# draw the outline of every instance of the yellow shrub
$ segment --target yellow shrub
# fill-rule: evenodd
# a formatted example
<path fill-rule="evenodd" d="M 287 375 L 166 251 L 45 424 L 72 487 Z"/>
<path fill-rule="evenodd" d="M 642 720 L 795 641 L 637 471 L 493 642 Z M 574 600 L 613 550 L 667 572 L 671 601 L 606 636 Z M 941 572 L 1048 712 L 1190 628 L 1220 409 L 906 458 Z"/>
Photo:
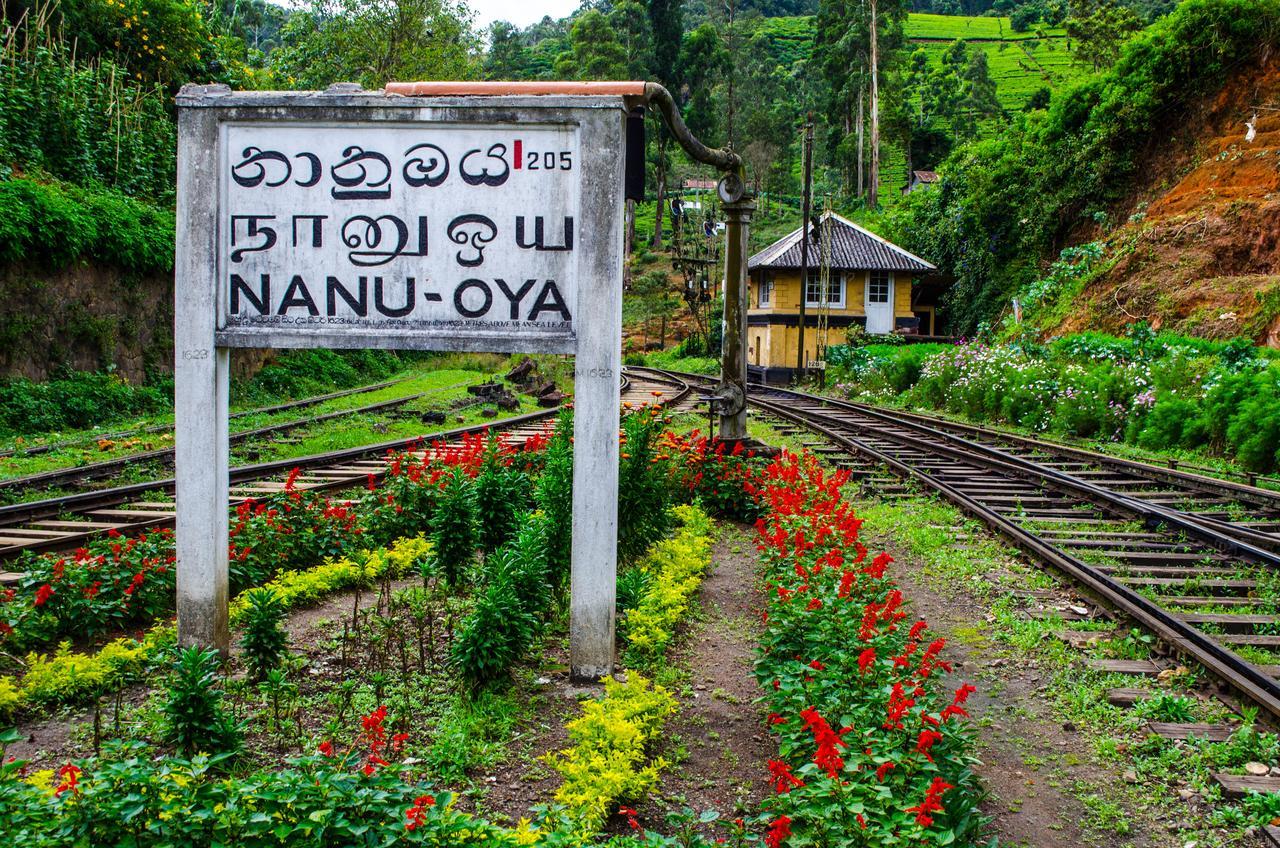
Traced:
<path fill-rule="evenodd" d="M 586 703 L 582 716 L 565 726 L 575 745 L 547 758 L 564 780 L 554 799 L 566 808 L 568 822 L 576 837 L 586 840 L 599 831 L 613 806 L 622 800 L 639 800 L 656 783 L 660 770 L 667 764 L 659 758 L 646 763 L 646 750 L 677 706 L 669 691 L 632 672 L 624 684 L 606 677 L 604 698 Z"/>
<path fill-rule="evenodd" d="M 12 677 L 8 676 L 0 676 L 0 718 L 7 718 L 16 710 L 19 700 L 19 691 Z"/>
<path fill-rule="evenodd" d="M 674 511 L 683 526 L 674 536 L 654 544 L 637 567 L 649 573 L 651 578 L 636 608 L 626 610 L 626 636 L 628 643 L 628 657 L 631 662 L 647 667 L 661 657 L 674 634 L 674 628 L 688 610 L 691 599 L 696 594 L 709 563 L 712 543 L 712 524 L 707 514 L 695 505 L 677 506 Z"/>
<path fill-rule="evenodd" d="M 430 552 L 431 543 L 421 536 L 399 540 L 387 549 L 360 552 L 351 557 L 332 559 L 310 569 L 285 573 L 264 585 L 276 593 L 287 610 L 317 601 L 326 594 L 359 585 L 369 585 L 384 576 L 399 578 L 411 572 Z M 233 600 L 230 607 L 231 624 L 237 624 L 247 609 L 247 601 L 242 595 Z"/>

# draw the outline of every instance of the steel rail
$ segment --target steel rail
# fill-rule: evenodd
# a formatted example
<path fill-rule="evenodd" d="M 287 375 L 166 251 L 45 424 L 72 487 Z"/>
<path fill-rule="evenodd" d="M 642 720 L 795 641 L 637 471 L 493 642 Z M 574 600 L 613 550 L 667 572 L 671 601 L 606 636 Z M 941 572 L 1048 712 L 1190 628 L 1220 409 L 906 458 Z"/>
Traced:
<path fill-rule="evenodd" d="M 0 481 L 0 493 L 35 488 L 50 488 L 60 485 L 111 476 L 132 465 L 142 463 L 157 462 L 171 466 L 174 453 L 173 447 L 137 453 L 85 465 L 57 469 Z M 230 434 L 228 442 L 235 444 L 268 435 L 282 434 L 321 422 L 358 415 L 375 413 L 404 406 L 433 392 L 422 392 L 346 410 L 338 410 L 309 418 L 289 421 Z"/>
<path fill-rule="evenodd" d="M 1190 485 L 1202 490 L 1237 498 L 1243 501 L 1280 508 L 1280 492 L 1225 479 L 1090 450 L 1058 442 L 1040 439 L 985 426 L 956 421 L 920 412 L 894 409 L 892 414 L 933 426 L 947 428 L 1011 443 L 1027 448 L 1054 452 L 1068 458 L 1095 463 L 1101 466 L 1142 476 L 1157 482 Z M 841 403 L 863 410 L 889 411 L 882 407 L 855 401 L 841 401 Z"/>
<path fill-rule="evenodd" d="M 857 413 L 891 425 L 908 427 L 928 436 L 930 440 L 896 434 L 892 438 L 900 439 L 922 449 L 935 452 L 949 451 L 954 459 L 957 446 L 961 452 L 978 453 L 1008 465 L 1011 471 L 1026 479 L 1051 481 L 1057 489 L 1072 492 L 1100 505 L 1110 505 L 1140 517 L 1149 523 L 1163 522 L 1191 535 L 1217 550 L 1246 558 L 1280 569 L 1280 555 L 1211 526 L 1188 513 L 1172 509 L 1102 487 L 1061 471 L 1003 451 L 996 447 L 967 439 L 924 424 L 900 421 L 891 414 L 874 408 L 864 408 L 845 401 L 782 389 L 769 389 L 768 392 Z M 934 441 L 940 437 L 949 441 L 952 446 L 946 448 Z"/>

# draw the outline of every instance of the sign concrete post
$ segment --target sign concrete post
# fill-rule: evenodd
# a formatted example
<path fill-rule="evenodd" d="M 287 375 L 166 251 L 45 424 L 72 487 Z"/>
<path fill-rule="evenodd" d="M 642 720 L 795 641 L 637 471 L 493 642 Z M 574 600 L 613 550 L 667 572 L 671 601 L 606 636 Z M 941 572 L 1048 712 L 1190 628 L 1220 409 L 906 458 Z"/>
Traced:
<path fill-rule="evenodd" d="M 365 92 L 347 83 L 323 92 L 233 92 L 225 86 L 185 86 L 178 96 L 179 117 L 177 253 L 175 263 L 175 344 L 177 472 L 178 624 L 180 642 L 228 649 L 228 357 L 230 348 L 330 347 L 575 354 L 575 391 L 572 589 L 570 633 L 572 674 L 583 679 L 611 673 L 614 651 L 625 118 L 643 83 L 549 84 L 420 83 L 388 86 L 386 92 Z"/>

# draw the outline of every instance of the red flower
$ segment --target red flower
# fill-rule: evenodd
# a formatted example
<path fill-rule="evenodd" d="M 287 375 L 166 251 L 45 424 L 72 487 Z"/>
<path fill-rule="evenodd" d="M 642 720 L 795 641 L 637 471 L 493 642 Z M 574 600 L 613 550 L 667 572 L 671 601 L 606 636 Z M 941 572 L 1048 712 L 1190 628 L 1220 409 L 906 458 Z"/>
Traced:
<path fill-rule="evenodd" d="M 80 768 L 72 764 L 67 764 L 58 770 L 57 774 L 61 781 L 54 791 L 55 796 L 59 796 L 70 790 L 74 795 L 78 790 L 78 780 L 82 772 Z"/>
<path fill-rule="evenodd" d="M 806 611 L 811 611 L 822 608 L 823 604 L 819 597 L 813 597 L 806 606 Z"/>
<path fill-rule="evenodd" d="M 876 662 L 876 650 L 872 647 L 868 647 L 859 655 L 858 662 L 860 673 L 866 673 L 868 669 Z"/>
<path fill-rule="evenodd" d="M 878 782 L 883 782 L 884 778 L 888 771 L 896 767 L 896 763 L 890 761 L 882 764 L 876 769 L 876 778 Z"/>
<path fill-rule="evenodd" d="M 424 795 L 418 797 L 410 807 L 406 810 L 406 823 L 405 830 L 412 831 L 421 826 L 426 815 L 426 808 L 435 805 L 435 798 L 431 795 Z"/>
<path fill-rule="evenodd" d="M 847 729 L 838 732 L 832 729 L 826 720 L 820 716 L 814 707 L 800 712 L 805 724 L 813 733 L 817 749 L 813 761 L 832 778 L 836 777 L 845 764 L 840 756 L 837 747 L 847 747 L 841 736 Z"/>
<path fill-rule="evenodd" d="M 922 754 L 931 762 L 933 762 L 933 758 L 930 752 L 932 745 L 943 738 L 943 734 L 934 730 L 926 729 L 921 731 L 917 740 L 916 751 Z"/>
<path fill-rule="evenodd" d="M 857 579 L 857 572 L 845 570 L 842 574 L 841 580 L 838 591 L 838 597 L 845 598 L 849 596 L 851 590 Z"/>
<path fill-rule="evenodd" d="M 940 798 L 949 790 L 955 787 L 936 776 L 927 791 L 924 800 L 915 807 L 907 808 L 906 812 L 916 813 L 916 823 L 922 827 L 930 827 L 935 820 L 929 814 L 933 812 L 940 812 L 944 809 L 940 802 Z"/>
<path fill-rule="evenodd" d="M 778 848 L 782 845 L 783 841 L 791 835 L 791 825 L 792 819 L 784 815 L 777 818 L 772 824 L 766 836 L 765 843 L 768 848 Z"/>
<path fill-rule="evenodd" d="M 326 757 L 332 757 L 334 753 L 334 748 L 332 742 L 328 740 L 324 740 L 318 747 L 318 752 Z"/>
<path fill-rule="evenodd" d="M 825 665 L 820 661 L 815 659 L 809 663 L 809 665 L 812 669 L 821 671 L 826 669 Z"/>
<path fill-rule="evenodd" d="M 638 832 L 643 832 L 643 828 L 639 823 L 637 817 L 637 810 L 627 807 L 619 807 L 619 813 L 625 816 L 631 829 Z"/>
<path fill-rule="evenodd" d="M 775 725 L 785 723 L 786 719 L 776 712 L 774 713 L 770 713 L 767 717 L 767 723 L 770 725 Z"/>
<path fill-rule="evenodd" d="M 792 773 L 791 768 L 785 761 L 770 759 L 768 763 L 771 779 L 778 794 L 784 794 L 794 787 L 801 787 L 805 785 L 803 780 L 797 777 Z"/>
<path fill-rule="evenodd" d="M 40 586 L 37 591 L 34 601 L 35 607 L 43 606 L 54 593 L 53 588 L 47 583 Z"/>

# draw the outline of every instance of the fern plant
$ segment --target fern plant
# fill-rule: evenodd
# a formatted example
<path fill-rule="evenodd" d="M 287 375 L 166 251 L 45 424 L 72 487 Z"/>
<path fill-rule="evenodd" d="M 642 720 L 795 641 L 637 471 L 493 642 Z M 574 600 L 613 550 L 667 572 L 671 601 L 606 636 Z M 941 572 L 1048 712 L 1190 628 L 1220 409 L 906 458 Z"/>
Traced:
<path fill-rule="evenodd" d="M 219 655 L 215 650 L 192 646 L 179 651 L 167 688 L 167 697 L 162 709 L 165 740 L 187 756 L 201 751 L 213 754 L 232 753 L 238 751 L 243 741 L 243 729 L 224 708 L 219 680 Z"/>
<path fill-rule="evenodd" d="M 285 607 L 281 599 L 274 590 L 268 587 L 260 587 L 245 592 L 245 605 L 241 620 L 244 631 L 240 644 L 243 651 L 243 660 L 251 678 L 255 682 L 263 680 L 268 672 L 278 668 L 287 645 L 287 635 L 281 625 L 286 613 Z"/>

